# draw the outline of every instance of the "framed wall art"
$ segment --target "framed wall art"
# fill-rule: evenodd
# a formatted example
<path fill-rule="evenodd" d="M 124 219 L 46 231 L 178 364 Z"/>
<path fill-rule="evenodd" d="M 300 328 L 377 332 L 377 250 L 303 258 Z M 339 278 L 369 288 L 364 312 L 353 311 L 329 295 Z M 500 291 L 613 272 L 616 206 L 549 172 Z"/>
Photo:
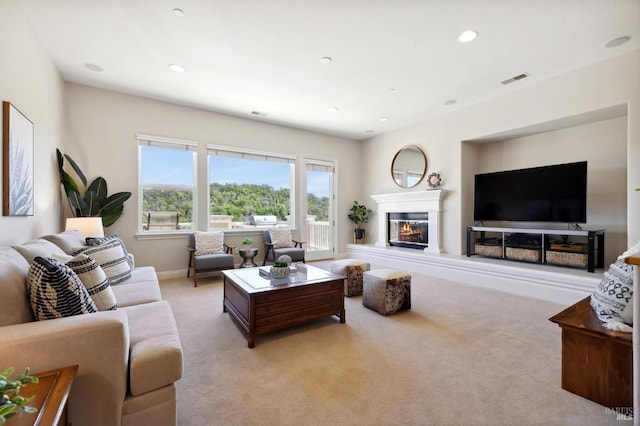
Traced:
<path fill-rule="evenodd" d="M 34 124 L 9 102 L 3 101 L 3 108 L 3 191 L 3 216 L 32 216 L 34 209 L 34 170 L 33 166 L 34 150 Z"/>

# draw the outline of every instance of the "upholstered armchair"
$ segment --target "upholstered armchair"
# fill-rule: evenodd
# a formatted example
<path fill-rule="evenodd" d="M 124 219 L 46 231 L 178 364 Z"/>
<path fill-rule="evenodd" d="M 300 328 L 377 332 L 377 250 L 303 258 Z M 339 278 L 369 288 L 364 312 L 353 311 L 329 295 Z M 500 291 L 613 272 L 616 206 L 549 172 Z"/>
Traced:
<path fill-rule="evenodd" d="M 265 255 L 263 263 L 263 267 L 267 261 L 275 261 L 279 256 L 284 255 L 290 256 L 293 262 L 305 262 L 305 251 L 303 247 L 304 242 L 293 240 L 291 236 L 291 231 L 287 229 L 271 229 L 263 231 L 263 235 L 265 247 Z"/>
<path fill-rule="evenodd" d="M 224 235 L 223 231 L 214 231 L 204 232 L 199 231 L 189 234 L 188 241 L 189 262 L 187 276 L 188 278 L 193 270 L 194 287 L 197 287 L 197 274 L 203 272 L 219 271 L 229 269 L 234 269 L 233 247 L 224 244 Z"/>

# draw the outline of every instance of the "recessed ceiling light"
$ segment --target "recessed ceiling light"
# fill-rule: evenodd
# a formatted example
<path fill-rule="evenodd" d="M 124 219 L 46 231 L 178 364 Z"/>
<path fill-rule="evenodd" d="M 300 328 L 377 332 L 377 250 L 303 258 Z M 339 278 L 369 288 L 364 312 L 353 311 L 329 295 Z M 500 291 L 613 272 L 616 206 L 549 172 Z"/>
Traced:
<path fill-rule="evenodd" d="M 632 38 L 629 36 L 624 36 L 611 40 L 605 44 L 604 45 L 605 48 L 610 48 L 618 46 L 623 44 L 629 41 Z"/>
<path fill-rule="evenodd" d="M 387 116 L 381 116 L 380 119 L 380 121 L 385 122 L 389 120 L 389 117 Z"/>
<path fill-rule="evenodd" d="M 182 66 L 178 64 L 170 64 L 169 67 L 172 71 L 179 73 L 185 72 L 185 68 Z"/>
<path fill-rule="evenodd" d="M 388 91 L 392 93 L 393 93 L 397 90 L 394 88 L 389 88 Z"/>
<path fill-rule="evenodd" d="M 88 69 L 95 72 L 102 72 L 104 71 L 103 68 L 95 64 L 91 63 L 85 63 L 84 66 Z"/>
<path fill-rule="evenodd" d="M 184 16 L 184 11 L 178 8 L 174 8 L 173 11 L 174 15 L 180 17 Z"/>
<path fill-rule="evenodd" d="M 454 105 L 457 101 L 453 99 L 451 99 L 444 102 L 445 107 L 446 106 L 449 106 Z"/>
<path fill-rule="evenodd" d="M 461 43 L 467 43 L 472 41 L 475 40 L 478 35 L 478 32 L 471 30 L 467 30 L 460 34 L 460 35 L 457 40 Z"/>
<path fill-rule="evenodd" d="M 332 106 L 328 108 L 328 111 L 331 112 L 337 112 L 338 110 L 338 108 L 334 106 Z"/>
<path fill-rule="evenodd" d="M 319 59 L 320 63 L 324 65 L 326 64 L 330 64 L 332 62 L 332 58 L 330 57 L 323 57 Z"/>

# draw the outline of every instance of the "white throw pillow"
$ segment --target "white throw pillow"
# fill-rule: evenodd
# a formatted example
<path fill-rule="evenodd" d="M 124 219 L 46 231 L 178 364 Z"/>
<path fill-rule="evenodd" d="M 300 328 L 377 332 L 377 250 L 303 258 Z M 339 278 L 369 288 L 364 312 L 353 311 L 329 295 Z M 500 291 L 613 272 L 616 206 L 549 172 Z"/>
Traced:
<path fill-rule="evenodd" d="M 99 311 L 113 310 L 117 310 L 117 302 L 109 281 L 104 271 L 96 261 L 85 254 L 80 254 L 68 260 L 64 263 L 71 268 L 76 274 L 88 292 L 91 298 Z"/>
<path fill-rule="evenodd" d="M 632 315 L 633 281 L 633 266 L 625 263 L 624 257 L 620 256 L 609 268 L 604 274 L 602 279 L 594 291 L 591 296 L 591 305 L 606 328 L 614 331 L 631 332 L 631 327 L 633 319 Z"/>
<path fill-rule="evenodd" d="M 269 230 L 271 241 L 274 245 L 274 248 L 288 248 L 294 246 L 291 235 L 291 231 L 287 229 L 273 229 Z"/>
<path fill-rule="evenodd" d="M 224 253 L 224 249 L 223 245 L 224 239 L 224 231 L 210 231 L 206 232 L 200 231 L 195 231 L 195 255 L 201 255 L 219 253 Z"/>

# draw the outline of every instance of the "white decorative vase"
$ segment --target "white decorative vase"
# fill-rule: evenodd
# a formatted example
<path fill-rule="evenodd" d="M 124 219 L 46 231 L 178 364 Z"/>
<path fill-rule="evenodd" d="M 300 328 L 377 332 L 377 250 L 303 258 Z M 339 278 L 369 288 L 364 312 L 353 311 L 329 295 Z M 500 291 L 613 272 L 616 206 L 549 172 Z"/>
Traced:
<path fill-rule="evenodd" d="M 276 267 L 272 266 L 272 277 L 275 278 L 287 278 L 289 275 L 289 267 Z"/>

